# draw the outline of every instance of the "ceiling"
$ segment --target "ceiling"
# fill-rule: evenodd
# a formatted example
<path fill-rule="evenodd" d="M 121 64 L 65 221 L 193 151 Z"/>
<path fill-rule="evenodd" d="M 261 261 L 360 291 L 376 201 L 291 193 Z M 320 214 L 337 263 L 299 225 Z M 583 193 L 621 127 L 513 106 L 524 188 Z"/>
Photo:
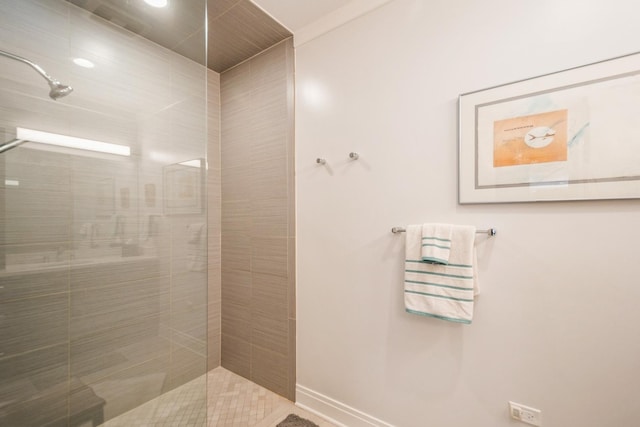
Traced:
<path fill-rule="evenodd" d="M 351 0 L 251 0 L 257 5 L 294 33 L 298 30 L 316 21 L 322 17 L 346 5 Z"/>
<path fill-rule="evenodd" d="M 265 12 L 249 0 L 208 0 L 208 61 L 207 66 L 217 72 L 222 72 L 276 44 L 281 41 L 291 37 L 292 33 L 286 28 L 274 20 Z M 205 38 L 200 34 L 200 39 Z"/>
<path fill-rule="evenodd" d="M 264 11 L 249 0 L 170 0 L 167 7 L 157 8 L 150 6 L 143 0 L 67 0 L 68 2 L 87 10 L 92 13 L 91 17 L 109 22 L 141 36 L 219 72 L 222 72 L 291 36 L 291 32 L 272 18 Z M 205 40 L 205 13 L 208 17 L 208 46 Z"/>
<path fill-rule="evenodd" d="M 285 39 L 291 37 L 293 33 L 354 0 L 170 0 L 166 8 L 154 8 L 142 0 L 66 0 L 93 13 L 91 16 L 115 24 L 219 72 L 223 72 Z M 205 12 L 208 17 L 208 46 L 205 42 Z"/>

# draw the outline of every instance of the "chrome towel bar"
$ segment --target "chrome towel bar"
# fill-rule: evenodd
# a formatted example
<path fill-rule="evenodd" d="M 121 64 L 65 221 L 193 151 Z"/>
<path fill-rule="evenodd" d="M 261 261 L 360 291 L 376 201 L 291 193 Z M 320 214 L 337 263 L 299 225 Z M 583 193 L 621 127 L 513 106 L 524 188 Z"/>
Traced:
<path fill-rule="evenodd" d="M 497 229 L 495 228 L 490 228 L 486 230 L 477 230 L 476 233 L 481 234 L 486 234 L 490 237 L 494 237 L 497 233 Z M 406 232 L 406 229 L 403 227 L 393 227 L 390 231 L 395 234 Z"/>

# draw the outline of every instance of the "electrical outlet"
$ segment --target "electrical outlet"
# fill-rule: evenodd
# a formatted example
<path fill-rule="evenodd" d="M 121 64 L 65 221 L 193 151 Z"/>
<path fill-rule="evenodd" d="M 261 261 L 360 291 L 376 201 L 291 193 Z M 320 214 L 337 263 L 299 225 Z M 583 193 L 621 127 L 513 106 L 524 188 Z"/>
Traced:
<path fill-rule="evenodd" d="M 510 414 L 512 418 L 535 426 L 541 426 L 541 411 L 537 409 L 513 402 L 510 401 L 509 404 Z"/>

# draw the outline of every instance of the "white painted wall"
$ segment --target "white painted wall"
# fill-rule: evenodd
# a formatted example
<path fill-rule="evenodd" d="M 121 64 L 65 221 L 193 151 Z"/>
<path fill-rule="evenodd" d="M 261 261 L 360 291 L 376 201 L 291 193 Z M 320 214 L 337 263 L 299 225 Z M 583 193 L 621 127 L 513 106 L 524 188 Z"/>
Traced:
<path fill-rule="evenodd" d="M 640 309 L 640 266 L 637 249 L 640 238 L 640 200 L 458 206 L 457 202 L 457 94 L 602 60 L 640 50 L 640 26 L 636 25 L 640 7 L 636 0 L 524 0 L 516 2 L 509 0 L 396 0 L 297 48 L 296 165 L 297 229 L 298 401 L 352 426 L 376 424 L 374 417 L 396 426 L 499 427 L 518 425 L 508 418 L 507 400 L 513 400 L 542 410 L 544 427 L 593 427 L 637 425 L 640 414 Z M 434 221 L 498 227 L 498 237 L 478 242 L 481 288 L 473 325 L 466 326 L 405 314 L 402 289 L 404 236 L 389 233 L 392 226 Z M 350 150 L 362 154 L 357 163 L 347 160 Z M 327 158 L 327 168 L 314 164 L 317 156 Z M 341 410 L 359 410 L 361 422 Z M 316 399 L 330 399 L 335 410 Z"/>

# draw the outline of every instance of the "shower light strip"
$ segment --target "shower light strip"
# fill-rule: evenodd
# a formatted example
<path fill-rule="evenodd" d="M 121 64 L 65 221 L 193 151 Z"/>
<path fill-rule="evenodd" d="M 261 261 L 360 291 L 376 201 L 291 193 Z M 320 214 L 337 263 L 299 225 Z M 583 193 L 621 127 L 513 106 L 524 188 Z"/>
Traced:
<path fill-rule="evenodd" d="M 202 163 L 200 159 L 193 159 L 195 160 L 191 160 L 178 163 L 181 165 L 192 167 L 199 168 L 200 168 Z"/>
<path fill-rule="evenodd" d="M 16 138 L 31 142 L 92 151 L 119 155 L 126 156 L 130 156 L 130 147 L 128 146 L 113 144 L 104 142 L 81 138 L 22 128 L 16 128 Z"/>

